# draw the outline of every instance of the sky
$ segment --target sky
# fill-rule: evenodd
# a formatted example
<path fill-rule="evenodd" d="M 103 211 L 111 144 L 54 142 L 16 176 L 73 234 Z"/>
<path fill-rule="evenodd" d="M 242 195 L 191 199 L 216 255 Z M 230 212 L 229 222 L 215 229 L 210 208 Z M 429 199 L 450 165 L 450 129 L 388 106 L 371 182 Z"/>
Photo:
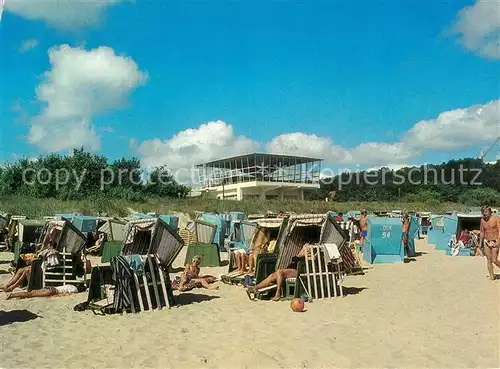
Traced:
<path fill-rule="evenodd" d="M 500 0 L 454 1 L 387 0 L 383 1 L 212 1 L 208 2 L 121 0 L 59 0 L 45 1 L 7 0 L 0 24 L 0 163 L 54 153 L 66 154 L 81 146 L 112 159 L 137 156 L 145 168 L 164 164 L 174 170 L 213 160 L 253 152 L 264 152 L 310 156 L 324 159 L 324 168 L 372 168 L 439 163 L 454 158 L 477 157 L 481 149 L 486 150 L 500 134 Z M 484 160 L 496 160 L 500 149 L 495 145 Z"/>

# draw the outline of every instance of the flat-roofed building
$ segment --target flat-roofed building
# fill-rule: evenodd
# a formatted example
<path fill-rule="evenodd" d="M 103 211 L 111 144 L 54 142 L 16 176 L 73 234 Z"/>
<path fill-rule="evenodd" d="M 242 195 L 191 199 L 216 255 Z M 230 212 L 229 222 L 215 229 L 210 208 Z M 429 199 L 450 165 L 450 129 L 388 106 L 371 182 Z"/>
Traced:
<path fill-rule="evenodd" d="M 257 153 L 253 153 L 209 162 L 197 165 L 202 191 L 208 193 L 217 198 L 238 200 L 247 199 L 304 199 L 305 193 L 319 189 L 320 172 L 323 159 L 285 155 Z"/>

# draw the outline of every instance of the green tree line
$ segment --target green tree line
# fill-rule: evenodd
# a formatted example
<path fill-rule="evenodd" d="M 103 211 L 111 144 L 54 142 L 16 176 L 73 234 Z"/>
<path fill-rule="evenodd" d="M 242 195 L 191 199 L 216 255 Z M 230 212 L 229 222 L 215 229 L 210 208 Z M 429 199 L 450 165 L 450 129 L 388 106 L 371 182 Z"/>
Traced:
<path fill-rule="evenodd" d="M 312 199 L 322 199 L 329 198 L 336 201 L 377 201 L 394 202 L 398 201 L 431 203 L 450 202 L 461 203 L 472 206 L 478 206 L 486 204 L 500 206 L 500 160 L 495 163 L 489 164 L 477 159 L 468 158 L 459 160 L 453 160 L 437 165 L 425 165 L 418 167 L 408 167 L 395 170 L 384 168 L 372 172 L 363 171 L 356 173 L 344 173 L 335 177 L 322 179 L 319 191 L 312 195 Z"/>
<path fill-rule="evenodd" d="M 171 172 L 165 167 L 157 167 L 147 174 L 141 167 L 139 159 L 135 158 L 122 158 L 109 163 L 106 157 L 87 152 L 83 149 L 74 149 L 71 155 L 64 156 L 57 154 L 52 154 L 32 160 L 24 159 L 0 167 L 0 196 L 10 196 L 14 195 L 38 198 L 51 198 L 63 200 L 79 200 L 93 198 L 122 199 L 133 202 L 144 202 L 146 198 L 154 196 L 170 198 L 185 198 L 191 189 L 176 182 Z"/>
<path fill-rule="evenodd" d="M 149 173 L 142 170 L 139 158 L 123 158 L 111 162 L 104 156 L 90 153 L 82 149 L 75 149 L 71 155 L 52 154 L 33 160 L 22 159 L 0 167 L 0 196 L 19 196 L 67 200 L 80 200 L 92 198 L 120 199 L 132 202 L 143 202 L 149 197 L 174 198 L 185 198 L 191 189 L 177 182 L 166 166 L 153 168 Z M 373 201 L 394 202 L 398 201 L 437 204 L 444 202 L 451 202 L 474 206 L 488 204 L 500 206 L 500 160 L 492 164 L 485 163 L 478 159 L 467 158 L 459 160 L 453 160 L 437 165 L 402 168 L 396 171 L 385 168 L 371 172 L 366 171 L 346 173 L 321 180 L 320 189 L 307 197 L 311 200 L 323 200 L 327 198 L 337 202 L 369 202 Z"/>

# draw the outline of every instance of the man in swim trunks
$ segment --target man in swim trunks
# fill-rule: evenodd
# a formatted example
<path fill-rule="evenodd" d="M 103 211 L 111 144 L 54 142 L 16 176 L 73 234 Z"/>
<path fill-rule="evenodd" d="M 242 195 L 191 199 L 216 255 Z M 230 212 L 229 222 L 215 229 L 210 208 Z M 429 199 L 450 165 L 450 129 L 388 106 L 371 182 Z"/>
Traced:
<path fill-rule="evenodd" d="M 364 246 L 367 235 L 367 231 L 368 227 L 367 222 L 367 212 L 364 208 L 361 212 L 361 216 L 359 222 L 360 226 L 361 238 L 361 246 L 363 250 L 364 248 Z"/>
<path fill-rule="evenodd" d="M 492 210 L 490 206 L 483 206 L 482 211 L 483 219 L 481 219 L 480 230 L 480 240 L 479 244 L 481 248 L 484 242 L 484 253 L 487 259 L 487 267 L 490 279 L 494 281 L 496 277 L 493 269 L 493 264 L 500 268 L 500 263 L 498 260 L 498 256 L 500 244 L 500 218 L 492 215 Z"/>
<path fill-rule="evenodd" d="M 410 220 L 408 215 L 404 214 L 402 218 L 402 237 L 401 239 L 404 246 L 406 256 L 409 256 L 409 243 L 408 236 L 410 224 Z"/>
<path fill-rule="evenodd" d="M 265 279 L 261 282 L 255 286 L 247 287 L 246 292 L 250 299 L 252 293 L 255 295 L 257 291 L 263 288 L 276 284 L 276 294 L 272 301 L 279 301 L 281 297 L 281 289 L 284 281 L 289 278 L 296 278 L 297 274 L 296 263 L 292 262 L 293 263 L 284 269 L 279 269 L 275 272 L 271 274 Z M 299 252 L 296 257 L 301 258 L 305 257 L 307 252 L 309 252 L 308 256 L 311 256 L 311 252 L 310 245 L 306 243 Z"/>

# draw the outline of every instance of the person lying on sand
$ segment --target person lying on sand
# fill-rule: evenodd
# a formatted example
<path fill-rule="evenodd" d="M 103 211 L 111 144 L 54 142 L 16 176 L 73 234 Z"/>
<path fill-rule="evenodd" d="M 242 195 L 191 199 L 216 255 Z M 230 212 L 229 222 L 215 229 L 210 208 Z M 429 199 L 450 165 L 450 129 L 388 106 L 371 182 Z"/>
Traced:
<path fill-rule="evenodd" d="M 275 301 L 279 301 L 281 298 L 281 288 L 284 281 L 288 278 L 296 278 L 297 274 L 296 266 L 293 261 L 289 267 L 284 269 L 280 269 L 270 275 L 265 279 L 261 282 L 255 286 L 251 286 L 246 288 L 246 292 L 250 299 L 254 299 L 257 292 L 261 289 L 269 286 L 275 283 L 277 287 L 275 297 L 271 300 Z M 296 256 L 298 258 L 304 258 L 309 251 L 308 257 L 310 255 L 310 244 L 305 244 L 300 251 Z M 253 293 L 254 298 L 250 297 Z"/>
<path fill-rule="evenodd" d="M 23 292 L 11 293 L 7 295 L 6 300 L 17 298 L 21 299 L 28 298 L 40 297 L 61 296 L 79 293 L 84 291 L 85 287 L 80 285 L 78 289 L 76 286 L 68 284 L 64 286 L 50 287 L 46 287 L 40 290 L 35 290 L 27 292 Z"/>
<path fill-rule="evenodd" d="M 219 288 L 219 286 L 211 286 L 210 284 L 215 282 L 216 278 L 212 276 L 208 276 L 200 277 L 200 269 L 199 265 L 201 262 L 201 257 L 197 255 L 193 257 L 192 262 L 186 265 L 184 270 L 180 277 L 181 281 L 179 285 L 179 291 L 186 291 L 200 286 L 210 290 L 214 290 Z"/>
<path fill-rule="evenodd" d="M 98 254 L 104 242 L 104 237 L 105 237 L 104 233 L 101 233 L 98 238 L 98 239 L 93 246 L 89 247 L 86 251 L 90 254 Z"/>

